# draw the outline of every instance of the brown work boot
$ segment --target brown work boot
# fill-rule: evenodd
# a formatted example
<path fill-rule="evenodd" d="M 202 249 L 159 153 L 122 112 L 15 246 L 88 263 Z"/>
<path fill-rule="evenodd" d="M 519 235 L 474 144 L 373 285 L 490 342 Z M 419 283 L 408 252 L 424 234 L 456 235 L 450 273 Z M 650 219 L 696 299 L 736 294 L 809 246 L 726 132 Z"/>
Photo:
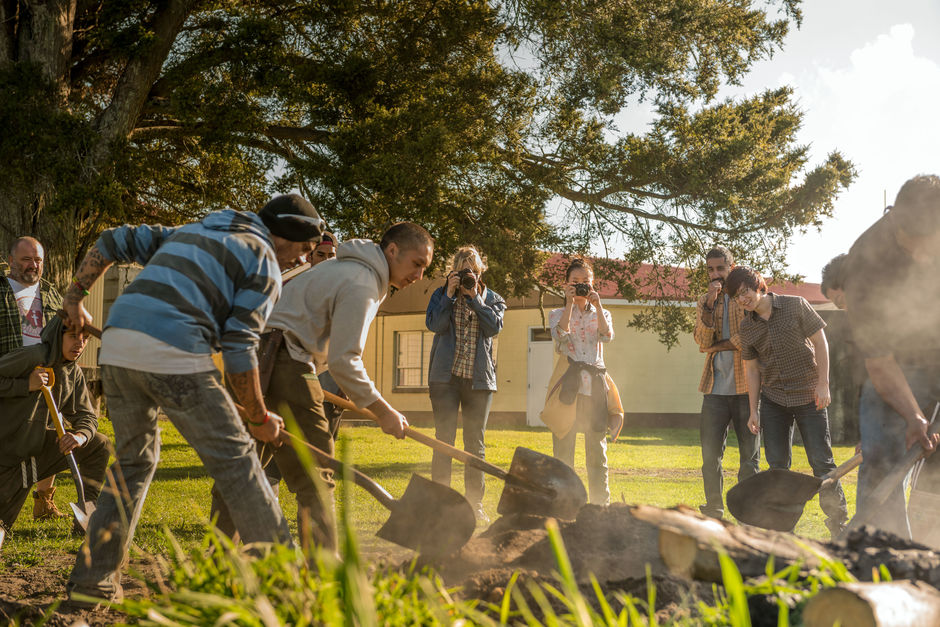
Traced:
<path fill-rule="evenodd" d="M 34 489 L 33 496 L 34 500 L 33 519 L 39 520 L 68 517 L 68 514 L 61 512 L 56 506 L 53 499 L 56 489 L 54 486 L 47 490 Z"/>

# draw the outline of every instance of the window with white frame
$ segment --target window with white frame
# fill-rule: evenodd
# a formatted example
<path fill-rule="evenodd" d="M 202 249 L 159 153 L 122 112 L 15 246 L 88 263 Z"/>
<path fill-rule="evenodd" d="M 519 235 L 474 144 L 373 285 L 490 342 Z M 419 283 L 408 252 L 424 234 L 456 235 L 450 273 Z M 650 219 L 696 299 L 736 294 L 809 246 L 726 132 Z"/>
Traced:
<path fill-rule="evenodd" d="M 398 331 L 394 334 L 396 355 L 395 388 L 409 388 L 418 389 L 427 388 L 427 384 L 431 347 L 434 335 L 431 331 Z"/>

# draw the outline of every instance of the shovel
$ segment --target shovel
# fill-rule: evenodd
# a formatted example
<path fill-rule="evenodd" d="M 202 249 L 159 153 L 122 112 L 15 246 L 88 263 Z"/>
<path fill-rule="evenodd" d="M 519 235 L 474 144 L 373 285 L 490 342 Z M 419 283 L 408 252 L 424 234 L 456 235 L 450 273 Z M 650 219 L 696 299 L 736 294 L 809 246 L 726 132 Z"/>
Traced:
<path fill-rule="evenodd" d="M 792 531 L 802 515 L 805 504 L 817 494 L 820 490 L 829 486 L 858 466 L 862 460 L 862 454 L 858 453 L 838 467 L 820 478 L 783 469 L 772 469 L 760 472 L 740 482 L 730 489 L 727 494 L 728 511 L 740 522 L 758 527 L 780 531 Z"/>
<path fill-rule="evenodd" d="M 555 517 L 571 521 L 587 500 L 587 494 L 583 484 L 573 469 L 560 460 L 520 446 L 516 450 L 508 472 L 482 459 L 406 426 L 405 435 L 435 450 L 502 480 L 506 483 L 497 510 L 502 516 L 521 513 Z M 324 390 L 324 399 L 335 405 L 360 414 L 374 421 L 378 420 L 371 411 L 357 407 L 350 401 Z"/>
<path fill-rule="evenodd" d="M 93 503 L 86 502 L 83 483 L 79 469 L 73 453 L 69 452 L 66 457 L 77 490 L 77 503 L 69 503 L 77 522 L 83 530 L 87 530 L 88 520 L 95 507 Z M 40 387 L 54 424 L 56 432 L 59 438 L 63 437 L 65 433 L 62 415 L 58 410 L 51 392 L 51 387 L 55 381 L 54 371 L 50 368 L 40 368 L 49 375 L 48 384 Z"/>
<path fill-rule="evenodd" d="M 354 482 L 368 492 L 384 507 L 390 511 L 390 516 L 376 534 L 381 538 L 426 555 L 446 556 L 455 553 L 471 538 L 476 526 L 476 520 L 470 504 L 459 492 L 413 473 L 402 498 L 396 500 L 381 486 L 363 473 L 333 457 L 293 434 L 283 431 L 288 436 L 310 449 L 322 465 L 331 469 L 341 477 L 345 477 L 348 470 Z"/>

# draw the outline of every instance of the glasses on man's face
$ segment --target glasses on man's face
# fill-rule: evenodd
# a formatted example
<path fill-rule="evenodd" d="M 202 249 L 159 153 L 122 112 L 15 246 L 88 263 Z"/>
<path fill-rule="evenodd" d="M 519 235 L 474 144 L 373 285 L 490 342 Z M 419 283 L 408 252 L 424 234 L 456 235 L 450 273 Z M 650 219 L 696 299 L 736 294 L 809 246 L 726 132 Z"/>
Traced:
<path fill-rule="evenodd" d="M 744 299 L 748 298 L 750 295 L 754 293 L 754 290 L 747 288 L 742 288 L 734 297 L 736 301 L 740 302 Z"/>

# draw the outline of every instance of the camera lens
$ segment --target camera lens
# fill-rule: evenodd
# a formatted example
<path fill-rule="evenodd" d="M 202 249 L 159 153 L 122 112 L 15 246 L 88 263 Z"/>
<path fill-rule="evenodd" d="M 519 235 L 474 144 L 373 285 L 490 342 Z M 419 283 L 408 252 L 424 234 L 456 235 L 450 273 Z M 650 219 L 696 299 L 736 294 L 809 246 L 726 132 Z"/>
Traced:
<path fill-rule="evenodd" d="M 460 285 L 465 289 L 469 290 L 473 289 L 476 285 L 476 279 L 469 270 L 465 270 L 460 273 Z"/>
<path fill-rule="evenodd" d="M 579 283 L 575 285 L 575 294 L 578 296 L 587 296 L 590 292 L 590 286 L 585 283 Z"/>

